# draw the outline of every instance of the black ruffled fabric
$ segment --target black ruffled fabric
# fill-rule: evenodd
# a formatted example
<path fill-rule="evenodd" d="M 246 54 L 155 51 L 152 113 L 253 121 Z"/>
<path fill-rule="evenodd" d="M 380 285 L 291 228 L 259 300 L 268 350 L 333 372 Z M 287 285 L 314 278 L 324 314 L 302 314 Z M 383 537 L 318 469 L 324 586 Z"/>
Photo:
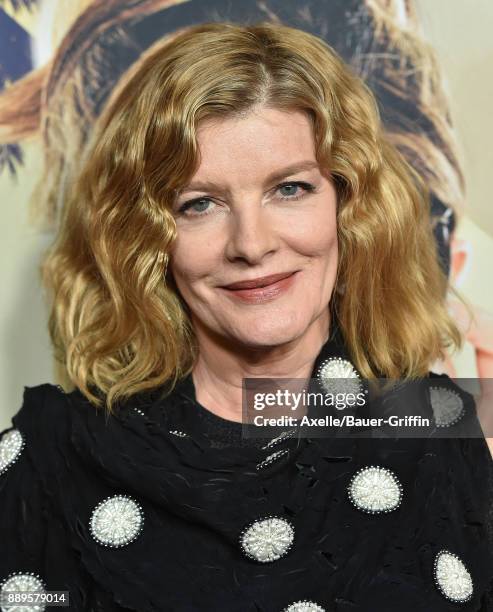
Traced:
<path fill-rule="evenodd" d="M 66 395 L 51 383 L 25 388 L 23 404 L 12 421 L 27 443 L 18 459 L 0 477 L 0 517 L 1 529 L 0 582 L 14 571 L 38 573 L 49 590 L 69 590 L 72 611 L 280 612 L 293 603 L 304 599 L 315 602 L 329 612 L 439 612 L 453 610 L 484 612 L 493 610 L 492 504 L 493 496 L 493 462 L 484 438 L 439 438 L 410 439 L 351 437 L 304 438 L 294 435 L 267 447 L 268 439 L 242 438 L 242 424 L 221 419 L 196 402 L 191 375 L 164 401 L 158 392 L 143 394 L 119 408 L 116 417 L 106 418 L 102 411 L 96 411 L 78 391 Z M 88 526 L 93 508 L 105 498 L 118 494 L 131 496 L 143 507 L 143 529 L 135 540 L 120 548 L 104 547 L 93 539 Z M 357 509 L 347 496 L 348 481 L 359 468 L 376 464 L 394 471 L 403 487 L 403 502 L 390 513 L 369 514 Z M 244 556 L 238 541 L 241 531 L 255 520 L 271 515 L 287 518 L 295 528 L 294 545 L 283 558 L 262 564 Z M 442 548 L 458 554 L 473 577 L 474 595 L 467 603 L 452 603 L 440 593 L 433 581 L 433 560 Z M 327 356 L 348 357 L 337 328 L 317 357 L 313 373 Z M 256 466 L 271 453 L 282 448 L 290 451 L 260 472 Z M 451 384 L 449 377 L 430 374 L 439 383 Z"/>

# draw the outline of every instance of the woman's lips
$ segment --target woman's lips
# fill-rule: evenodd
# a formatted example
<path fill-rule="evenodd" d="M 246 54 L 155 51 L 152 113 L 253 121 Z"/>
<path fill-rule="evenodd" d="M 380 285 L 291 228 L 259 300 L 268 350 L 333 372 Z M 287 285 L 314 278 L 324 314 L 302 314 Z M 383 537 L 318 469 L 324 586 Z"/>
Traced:
<path fill-rule="evenodd" d="M 222 285 L 224 288 L 232 290 L 249 289 L 254 289 L 266 286 L 274 283 L 290 275 L 295 271 L 287 272 L 268 275 L 263 277 L 250 280 L 240 281 L 226 285 Z"/>
<path fill-rule="evenodd" d="M 293 284 L 299 271 L 297 271 L 289 276 L 266 286 L 248 289 L 236 289 L 219 288 L 228 295 L 247 303 L 261 303 L 270 301 L 285 293 Z"/>

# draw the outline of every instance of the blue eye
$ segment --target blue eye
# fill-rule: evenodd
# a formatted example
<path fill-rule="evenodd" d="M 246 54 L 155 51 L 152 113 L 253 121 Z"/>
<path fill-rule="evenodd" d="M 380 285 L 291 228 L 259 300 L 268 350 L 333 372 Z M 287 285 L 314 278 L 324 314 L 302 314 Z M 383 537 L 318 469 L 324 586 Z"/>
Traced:
<path fill-rule="evenodd" d="M 210 214 L 211 209 L 206 206 L 213 201 L 209 198 L 204 196 L 204 197 L 195 198 L 186 202 L 179 208 L 179 212 L 185 216 L 192 217 L 202 217 Z M 277 185 L 276 190 L 291 188 L 289 189 L 295 188 L 295 194 L 281 195 L 280 200 L 298 200 L 315 191 L 315 187 L 309 183 L 298 181 L 293 182 L 287 182 Z M 192 208 L 196 212 L 192 214 L 186 214 L 187 210 Z M 297 195 L 298 191 L 301 187 L 304 191 L 301 195 Z M 196 209 L 197 206 L 202 208 Z"/>
<path fill-rule="evenodd" d="M 297 190 L 299 189 L 299 185 L 289 184 L 288 185 L 284 185 L 278 189 L 281 189 L 279 190 L 288 189 L 293 189 Z M 288 194 L 288 196 L 292 196 L 297 195 L 294 193 L 290 193 L 292 194 Z"/>
<path fill-rule="evenodd" d="M 295 187 L 298 190 L 301 186 L 305 191 L 300 195 L 291 194 L 287 196 L 282 196 L 281 199 L 288 200 L 298 200 L 306 195 L 307 191 L 309 193 L 314 191 L 314 186 L 308 183 L 304 182 L 292 182 L 288 183 L 283 183 L 276 188 L 280 189 L 291 188 Z"/>
<path fill-rule="evenodd" d="M 187 210 L 192 207 L 203 205 L 205 201 L 205 203 L 209 203 L 210 201 L 207 197 L 203 197 L 186 202 L 179 210 L 183 212 Z M 199 207 L 198 212 L 203 212 L 204 208 L 200 209 Z"/>

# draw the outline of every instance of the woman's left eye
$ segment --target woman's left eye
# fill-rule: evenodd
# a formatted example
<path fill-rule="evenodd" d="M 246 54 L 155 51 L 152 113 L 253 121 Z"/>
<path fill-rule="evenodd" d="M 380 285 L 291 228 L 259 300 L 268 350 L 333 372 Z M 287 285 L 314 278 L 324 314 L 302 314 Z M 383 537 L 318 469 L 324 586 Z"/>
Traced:
<path fill-rule="evenodd" d="M 292 191 L 286 195 L 282 195 L 280 199 L 289 200 L 297 200 L 305 195 L 306 192 L 314 192 L 315 187 L 309 183 L 297 181 L 293 182 L 285 183 L 278 185 L 277 190 L 287 189 Z M 299 188 L 301 187 L 304 189 L 305 193 L 299 194 Z M 293 194 L 293 189 L 295 190 Z"/>

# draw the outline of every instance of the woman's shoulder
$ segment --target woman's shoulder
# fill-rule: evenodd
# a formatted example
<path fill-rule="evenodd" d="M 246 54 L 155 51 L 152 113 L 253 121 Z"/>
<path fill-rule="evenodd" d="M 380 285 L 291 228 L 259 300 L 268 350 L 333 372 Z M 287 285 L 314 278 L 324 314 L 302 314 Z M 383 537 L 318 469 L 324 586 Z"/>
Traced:
<path fill-rule="evenodd" d="M 67 396 L 61 387 L 48 383 L 43 383 L 35 386 L 24 386 L 19 408 L 11 418 L 11 424 L 7 427 L 0 431 L 0 476 L 10 471 L 16 471 L 13 466 L 17 463 L 17 471 L 28 465 L 38 468 L 33 473 L 39 470 L 48 457 L 49 450 L 52 446 L 52 442 L 58 437 L 58 432 L 66 429 Z"/>
<path fill-rule="evenodd" d="M 0 431 L 0 454 L 2 458 L 0 462 L 0 474 L 13 464 L 17 457 L 29 455 L 33 464 L 37 466 L 39 472 L 44 471 L 51 462 L 52 456 L 59 451 L 68 452 L 74 427 L 82 427 L 84 422 L 83 416 L 88 410 L 88 400 L 77 390 L 67 392 L 59 385 L 48 383 L 42 383 L 34 386 L 24 386 L 17 411 L 13 415 L 9 426 Z"/>
<path fill-rule="evenodd" d="M 57 427 L 62 425 L 70 404 L 68 400 L 71 394 L 65 393 L 61 386 L 49 383 L 43 383 L 33 386 L 24 386 L 19 408 L 16 413 L 12 416 L 12 423 L 14 427 L 24 432 L 40 433 L 44 430 L 53 432 L 56 431 Z"/>
<path fill-rule="evenodd" d="M 447 374 L 430 371 L 428 375 L 429 385 L 429 400 L 433 415 L 443 431 L 448 433 L 450 437 L 457 438 L 461 441 L 461 445 L 473 449 L 476 454 L 486 455 L 488 460 L 493 462 L 493 433 L 492 429 L 493 419 L 489 418 L 487 413 L 493 410 L 493 402 L 487 400 L 487 395 L 493 393 L 493 387 L 489 390 L 484 388 L 479 380 L 470 378 L 453 379 Z"/>

